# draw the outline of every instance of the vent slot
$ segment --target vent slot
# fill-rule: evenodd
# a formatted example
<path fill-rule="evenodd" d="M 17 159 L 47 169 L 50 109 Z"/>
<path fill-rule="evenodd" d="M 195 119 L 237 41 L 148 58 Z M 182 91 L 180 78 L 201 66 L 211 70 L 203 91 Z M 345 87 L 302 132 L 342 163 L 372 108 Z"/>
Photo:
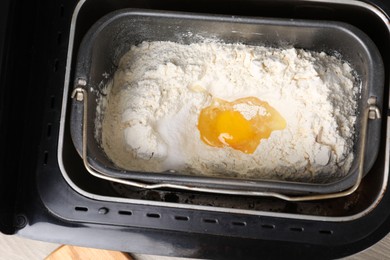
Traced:
<path fill-rule="evenodd" d="M 47 137 L 50 137 L 52 132 L 52 124 L 50 123 L 48 123 L 47 128 Z"/>
<path fill-rule="evenodd" d="M 62 41 L 62 33 L 60 30 L 57 34 L 57 44 L 60 45 Z"/>
<path fill-rule="evenodd" d="M 277 227 L 275 225 L 271 224 L 262 224 L 261 227 L 265 229 L 274 229 Z"/>
<path fill-rule="evenodd" d="M 53 109 L 55 105 L 55 97 L 53 94 L 51 97 L 50 104 L 50 108 Z"/>
<path fill-rule="evenodd" d="M 64 6 L 62 3 L 60 6 L 60 15 L 59 13 L 60 17 L 62 17 L 64 16 Z"/>
<path fill-rule="evenodd" d="M 233 221 L 232 224 L 234 226 L 244 227 L 248 224 L 245 222 L 237 221 Z"/>
<path fill-rule="evenodd" d="M 162 216 L 160 214 L 156 213 L 147 213 L 146 216 L 150 218 L 159 218 Z"/>
<path fill-rule="evenodd" d="M 118 211 L 119 216 L 120 215 L 124 215 L 131 216 L 132 214 L 132 212 L 131 211 L 127 211 L 122 210 Z"/>
<path fill-rule="evenodd" d="M 212 224 L 218 224 L 218 220 L 216 219 L 203 219 L 201 220 L 205 223 Z"/>
<path fill-rule="evenodd" d="M 325 235 L 333 235 L 334 231 L 333 233 L 333 230 L 319 230 L 319 233 Z"/>
<path fill-rule="evenodd" d="M 75 209 L 76 211 L 87 212 L 88 210 L 88 208 L 86 207 L 76 206 Z"/>
<path fill-rule="evenodd" d="M 46 165 L 47 165 L 48 161 L 48 151 L 44 151 L 44 155 L 43 164 Z"/>
<path fill-rule="evenodd" d="M 297 232 L 303 232 L 304 230 L 304 228 L 302 227 L 292 227 L 291 226 L 290 231 Z"/>
<path fill-rule="evenodd" d="M 175 220 L 182 221 L 189 221 L 189 217 L 187 216 L 175 216 L 175 218 L 174 216 Z"/>

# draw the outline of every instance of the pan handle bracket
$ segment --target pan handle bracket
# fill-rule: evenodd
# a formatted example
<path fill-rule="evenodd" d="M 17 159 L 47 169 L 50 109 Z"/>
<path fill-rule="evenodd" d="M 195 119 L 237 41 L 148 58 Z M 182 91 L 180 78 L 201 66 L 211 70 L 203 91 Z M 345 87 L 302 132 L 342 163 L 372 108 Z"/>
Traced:
<path fill-rule="evenodd" d="M 381 113 L 377 105 L 377 98 L 375 97 L 371 97 L 368 99 L 369 109 L 368 118 L 372 120 L 379 119 L 381 118 Z"/>
<path fill-rule="evenodd" d="M 84 89 L 87 85 L 87 81 L 86 80 L 82 78 L 78 78 L 76 82 L 76 84 L 74 89 L 71 95 L 71 98 L 81 102 L 82 101 L 84 100 L 84 93 L 85 93 Z"/>

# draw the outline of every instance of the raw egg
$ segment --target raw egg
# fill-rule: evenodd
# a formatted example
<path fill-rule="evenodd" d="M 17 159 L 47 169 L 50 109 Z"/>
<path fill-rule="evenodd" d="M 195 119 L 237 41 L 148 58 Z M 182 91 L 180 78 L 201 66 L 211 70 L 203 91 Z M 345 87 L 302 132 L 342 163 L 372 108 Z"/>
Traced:
<path fill-rule="evenodd" d="M 241 98 L 231 102 L 216 98 L 213 99 L 211 105 L 202 109 L 199 116 L 198 123 L 198 128 L 200 132 L 201 140 L 208 145 L 215 147 L 230 147 L 248 154 L 252 154 L 257 148 L 260 143 L 261 139 L 265 139 L 269 138 L 272 132 L 278 130 L 283 130 L 286 126 L 286 122 L 279 112 L 266 102 L 262 101 L 255 97 Z"/>

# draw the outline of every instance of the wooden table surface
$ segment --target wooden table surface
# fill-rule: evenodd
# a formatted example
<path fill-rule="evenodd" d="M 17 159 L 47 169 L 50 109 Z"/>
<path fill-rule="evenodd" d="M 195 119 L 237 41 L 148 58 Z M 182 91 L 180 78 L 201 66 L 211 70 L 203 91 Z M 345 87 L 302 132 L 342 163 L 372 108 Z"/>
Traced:
<path fill-rule="evenodd" d="M 27 259 L 32 260 L 41 260 L 47 257 L 55 250 L 61 246 L 61 245 L 31 240 L 15 236 L 7 236 L 0 233 L 0 260 L 23 260 Z M 373 246 L 364 251 L 344 259 L 350 260 L 368 260 L 366 259 L 375 260 L 390 259 L 390 234 Z M 135 254 L 133 258 L 136 260 L 178 260 L 182 258 L 160 257 L 144 255 L 139 255 Z"/>

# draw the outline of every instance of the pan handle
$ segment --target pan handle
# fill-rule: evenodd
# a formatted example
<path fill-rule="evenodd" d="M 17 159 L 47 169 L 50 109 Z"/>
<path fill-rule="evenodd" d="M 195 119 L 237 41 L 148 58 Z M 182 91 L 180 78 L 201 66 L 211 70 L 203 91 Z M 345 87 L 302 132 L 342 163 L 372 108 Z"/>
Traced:
<path fill-rule="evenodd" d="M 249 191 L 222 189 L 218 189 L 175 184 L 169 183 L 164 183 L 150 184 L 142 182 L 125 179 L 115 178 L 108 176 L 103 172 L 99 171 L 91 166 L 88 160 L 87 141 L 87 130 L 88 104 L 87 91 L 81 87 L 76 87 L 70 96 L 78 102 L 83 102 L 84 104 L 83 116 L 82 143 L 82 157 L 85 168 L 90 174 L 98 178 L 109 181 L 144 189 L 151 189 L 168 188 L 193 191 L 209 193 L 213 193 L 233 195 L 268 197 L 272 197 L 294 202 L 301 201 L 308 201 L 330 199 L 348 196 L 356 191 L 360 184 L 363 176 L 364 168 L 364 155 L 367 139 L 367 135 L 368 121 L 378 119 L 381 117 L 380 111 L 376 104 L 376 98 L 372 97 L 368 99 L 368 105 L 363 111 L 363 118 L 365 118 L 361 133 L 362 143 L 360 147 L 358 173 L 356 180 L 353 186 L 345 190 L 336 193 L 318 194 L 314 194 L 298 196 L 291 196 L 275 192 Z M 86 84 L 80 84 L 81 85 L 86 86 Z"/>

